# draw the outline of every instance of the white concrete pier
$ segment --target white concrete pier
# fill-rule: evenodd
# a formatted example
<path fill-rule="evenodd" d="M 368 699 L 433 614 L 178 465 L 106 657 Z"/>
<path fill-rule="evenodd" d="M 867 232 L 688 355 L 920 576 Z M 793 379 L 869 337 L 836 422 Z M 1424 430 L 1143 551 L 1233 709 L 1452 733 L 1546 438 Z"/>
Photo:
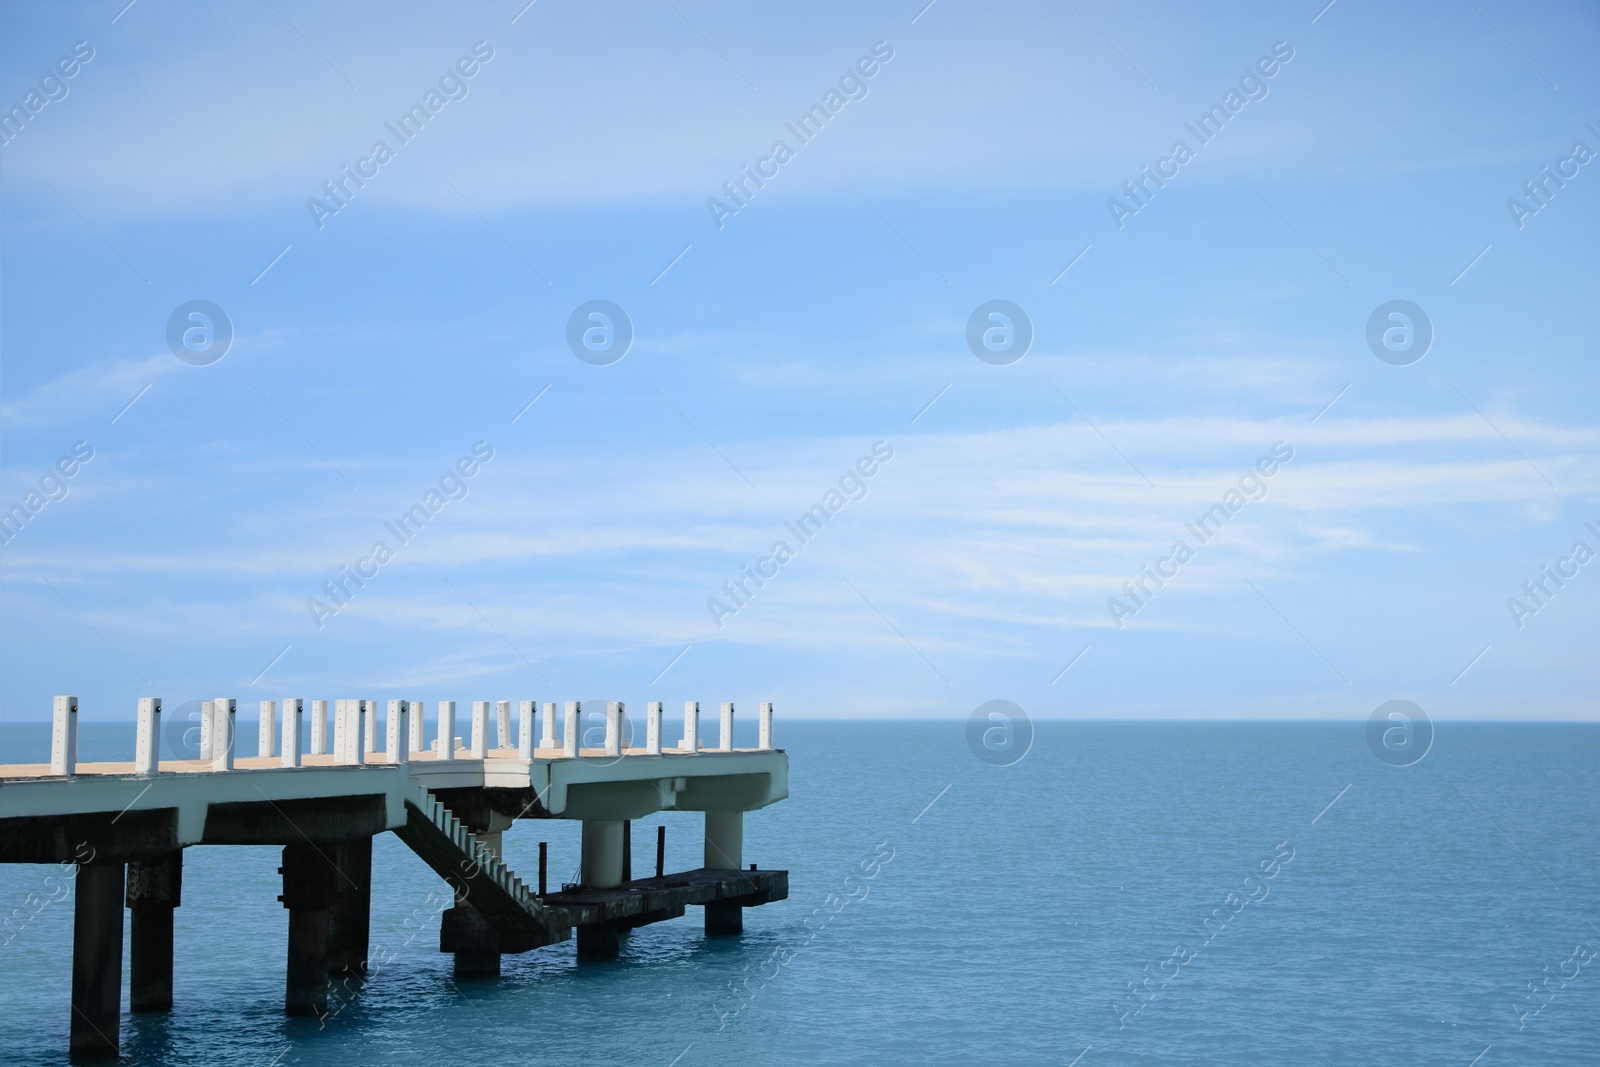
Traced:
<path fill-rule="evenodd" d="M 624 702 L 607 703 L 602 746 L 584 748 L 579 702 L 548 702 L 522 701 L 514 746 L 508 701 L 473 701 L 470 744 L 457 744 L 453 701 L 439 701 L 436 741 L 426 747 L 421 702 L 389 699 L 384 729 L 378 728 L 379 701 L 342 699 L 313 701 L 308 752 L 302 752 L 303 698 L 259 702 L 255 756 L 237 754 L 237 699 L 222 696 L 203 703 L 201 759 L 160 759 L 160 697 L 141 698 L 131 711 L 138 729 L 127 763 L 78 760 L 78 700 L 67 695 L 54 700 L 49 763 L 0 765 L 0 862 L 77 863 L 79 868 L 71 1048 L 75 1056 L 116 1056 L 122 949 L 122 907 L 132 908 L 133 1010 L 171 1010 L 172 917 L 179 900 L 183 848 L 197 844 L 281 845 L 284 904 L 289 914 L 285 1011 L 313 1015 L 326 1011 L 328 973 L 361 974 L 366 966 L 373 834 L 393 830 L 455 888 L 459 902 L 442 917 L 441 948 L 456 954 L 458 976 L 498 975 L 500 955 L 558 943 L 576 930 L 579 959 L 616 959 L 631 927 L 681 916 L 688 905 L 704 905 L 707 934 L 740 932 L 744 909 L 787 896 L 787 872 L 743 870 L 743 816 L 788 796 L 788 754 L 773 746 L 771 704 L 762 704 L 756 748 L 733 746 L 733 704 L 723 704 L 717 748 L 700 746 L 697 702 L 686 703 L 683 737 L 675 747 L 665 743 L 662 703 L 648 701 L 643 744 L 630 740 Z M 518 822 L 552 818 L 581 820 L 580 882 L 553 893 L 533 893 L 499 860 L 499 839 Z M 632 880 L 631 821 L 672 810 L 704 813 L 704 868 Z"/>

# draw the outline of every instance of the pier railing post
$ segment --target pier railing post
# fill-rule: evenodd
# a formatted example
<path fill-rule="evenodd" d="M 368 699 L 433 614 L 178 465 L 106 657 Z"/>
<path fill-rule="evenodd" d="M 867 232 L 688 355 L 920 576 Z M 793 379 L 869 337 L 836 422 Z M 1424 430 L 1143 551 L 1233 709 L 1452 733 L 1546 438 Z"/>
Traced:
<path fill-rule="evenodd" d="M 358 765 L 363 762 L 365 714 L 359 699 L 345 699 L 336 704 L 336 762 L 345 765 Z"/>
<path fill-rule="evenodd" d="M 219 698 L 213 702 L 212 761 L 212 769 L 218 771 L 228 771 L 234 769 L 237 704 L 235 698 Z"/>
<path fill-rule="evenodd" d="M 486 759 L 488 749 L 489 701 L 473 701 L 471 727 L 470 757 L 479 760 Z"/>
<path fill-rule="evenodd" d="M 355 762 L 363 763 L 377 761 L 367 758 L 377 753 L 378 732 L 377 721 L 378 706 L 376 700 L 364 700 L 360 702 L 362 710 L 362 722 L 361 735 L 364 741 L 360 747 L 363 757 Z"/>
<path fill-rule="evenodd" d="M 212 759 L 213 751 L 214 711 L 213 701 L 202 701 L 200 717 L 199 760 L 208 762 Z"/>
<path fill-rule="evenodd" d="M 260 703 L 258 727 L 258 757 L 270 757 L 275 755 L 277 702 L 263 699 Z"/>
<path fill-rule="evenodd" d="M 647 704 L 647 724 L 646 753 L 653 755 L 661 754 L 663 706 L 660 701 L 652 701 Z"/>
<path fill-rule="evenodd" d="M 684 713 L 684 731 L 680 747 L 684 750 L 691 752 L 699 751 L 698 734 L 699 706 L 698 701 L 686 701 Z"/>
<path fill-rule="evenodd" d="M 437 706 L 437 734 L 435 744 L 435 758 L 445 760 L 454 759 L 454 723 L 455 701 L 438 701 Z"/>
<path fill-rule="evenodd" d="M 312 700 L 312 710 L 310 748 L 310 755 L 322 755 L 327 753 L 328 713 L 328 702 L 324 700 Z"/>
<path fill-rule="evenodd" d="M 720 726 L 719 751 L 732 751 L 733 744 L 734 704 L 725 702 L 721 705 L 720 718 Z"/>
<path fill-rule="evenodd" d="M 300 766 L 301 732 L 301 723 L 303 708 L 303 698 L 286 698 L 283 703 L 282 745 L 280 759 L 281 766 L 296 767 Z"/>
<path fill-rule="evenodd" d="M 72 1057 L 117 1057 L 119 1050 L 120 1009 L 123 948 L 124 865 L 120 863 L 91 863 L 79 865 L 75 879 L 69 1052 Z"/>
<path fill-rule="evenodd" d="M 609 756 L 620 756 L 622 752 L 623 719 L 625 710 L 623 702 L 608 702 L 606 712 L 604 753 Z"/>
<path fill-rule="evenodd" d="M 769 702 L 760 704 L 758 724 L 758 742 L 757 747 L 762 750 L 772 750 L 773 704 Z"/>
<path fill-rule="evenodd" d="M 580 719 L 580 701 L 567 701 L 566 705 L 563 725 L 562 750 L 563 755 L 569 757 L 576 757 L 579 753 Z"/>
<path fill-rule="evenodd" d="M 518 746 L 518 753 L 520 758 L 530 760 L 534 759 L 534 725 L 536 702 L 529 700 L 519 701 Z"/>
<path fill-rule="evenodd" d="M 78 774 L 78 696 L 58 696 L 51 709 L 50 722 L 50 774 Z"/>
<path fill-rule="evenodd" d="M 135 773 L 139 775 L 155 775 L 159 768 L 159 752 L 161 699 L 157 697 L 139 698 L 136 746 Z"/>
<path fill-rule="evenodd" d="M 556 736 L 556 726 L 557 704 L 553 702 L 546 702 L 543 706 L 543 717 L 541 736 L 539 747 L 546 750 L 552 750 L 557 747 Z"/>
<path fill-rule="evenodd" d="M 426 748 L 425 735 L 425 708 L 422 701 L 407 701 L 407 708 L 409 720 L 410 742 L 410 752 L 414 754 L 423 752 Z"/>
<path fill-rule="evenodd" d="M 511 734 L 511 706 L 509 700 L 502 700 L 495 703 L 496 717 L 495 749 L 506 749 L 512 747 Z"/>
<path fill-rule="evenodd" d="M 173 947 L 174 909 L 181 905 L 182 850 L 178 849 L 157 858 L 133 862 L 128 865 L 125 900 L 130 913 L 130 1010 L 134 1012 L 169 1011 L 173 1004 Z"/>
<path fill-rule="evenodd" d="M 386 728 L 386 755 L 390 764 L 404 764 L 408 762 L 410 740 L 407 728 L 407 702 L 399 699 L 388 700 Z"/>

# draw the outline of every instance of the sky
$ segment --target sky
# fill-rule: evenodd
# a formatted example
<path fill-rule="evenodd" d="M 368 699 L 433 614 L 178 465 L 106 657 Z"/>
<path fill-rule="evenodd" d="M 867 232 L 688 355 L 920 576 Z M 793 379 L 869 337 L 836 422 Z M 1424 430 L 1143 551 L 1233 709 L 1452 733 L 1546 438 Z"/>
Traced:
<path fill-rule="evenodd" d="M 933 4 L 473 3 L 446 5 L 110 3 L 7 5 L 0 14 L 0 509 L 0 721 L 47 720 L 53 694 L 77 695 L 84 719 L 132 721 L 138 699 L 267 698 L 566 699 L 773 704 L 781 718 L 962 718 L 998 698 L 1036 718 L 1365 719 L 1387 700 L 1410 699 L 1434 719 L 1596 719 L 1600 522 L 1596 272 L 1600 190 L 1600 12 L 1584 3 L 1262 4 Z"/>

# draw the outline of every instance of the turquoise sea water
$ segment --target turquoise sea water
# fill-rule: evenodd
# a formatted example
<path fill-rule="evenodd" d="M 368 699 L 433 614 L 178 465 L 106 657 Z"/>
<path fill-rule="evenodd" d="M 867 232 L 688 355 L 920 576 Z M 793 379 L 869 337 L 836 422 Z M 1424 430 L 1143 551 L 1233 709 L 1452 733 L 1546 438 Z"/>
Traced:
<path fill-rule="evenodd" d="M 1600 849 L 1600 727 L 1440 724 L 1431 752 L 1413 767 L 1388 766 L 1369 750 L 1363 724 L 1039 723 L 1031 752 L 1011 767 L 983 763 L 968 746 L 965 723 L 780 722 L 778 740 L 791 754 L 791 799 L 746 817 L 745 861 L 790 870 L 791 898 L 748 912 L 742 939 L 706 941 L 698 913 L 633 932 L 618 962 L 577 966 L 571 943 L 506 959 L 501 979 L 457 983 L 436 941 L 442 883 L 391 834 L 376 839 L 372 952 L 392 957 L 324 1025 L 282 1016 L 285 929 L 275 848 L 189 848 L 176 936 L 176 1007 L 169 1016 L 123 1016 L 123 1060 L 135 1064 L 549 1063 L 554 1064 L 1073 1064 L 1395 1064 L 1452 1067 L 1600 1063 Z M 72 908 L 65 900 L 39 909 L 0 952 L 0 1063 L 65 1063 Z M 504 838 L 509 864 L 532 875 L 539 839 L 551 841 L 552 881 L 578 865 L 576 825 L 522 822 Z M 698 819 L 672 814 L 635 824 L 636 870 L 648 865 L 655 824 L 668 825 L 668 869 L 698 866 Z M 22 907 L 54 868 L 0 866 L 0 915 Z M 85 723 L 82 758 L 128 758 L 131 728 Z M 45 758 L 45 726 L 0 727 L 4 761 Z"/>

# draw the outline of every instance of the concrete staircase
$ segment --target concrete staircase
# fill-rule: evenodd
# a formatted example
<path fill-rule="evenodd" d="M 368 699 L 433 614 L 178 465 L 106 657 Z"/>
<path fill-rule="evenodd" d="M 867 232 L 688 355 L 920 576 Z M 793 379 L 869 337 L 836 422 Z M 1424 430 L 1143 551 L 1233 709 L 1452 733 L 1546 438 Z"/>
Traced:
<path fill-rule="evenodd" d="M 465 908 L 458 903 L 455 923 L 447 921 L 443 939 L 452 940 L 450 927 L 464 924 L 460 933 L 478 945 L 487 933 L 498 951 L 520 952 L 568 939 L 571 935 L 571 921 L 565 910 L 544 907 L 518 876 L 472 834 L 448 808 L 422 786 L 413 786 L 406 800 L 407 824 L 394 832 L 442 878 L 454 888 Z"/>

